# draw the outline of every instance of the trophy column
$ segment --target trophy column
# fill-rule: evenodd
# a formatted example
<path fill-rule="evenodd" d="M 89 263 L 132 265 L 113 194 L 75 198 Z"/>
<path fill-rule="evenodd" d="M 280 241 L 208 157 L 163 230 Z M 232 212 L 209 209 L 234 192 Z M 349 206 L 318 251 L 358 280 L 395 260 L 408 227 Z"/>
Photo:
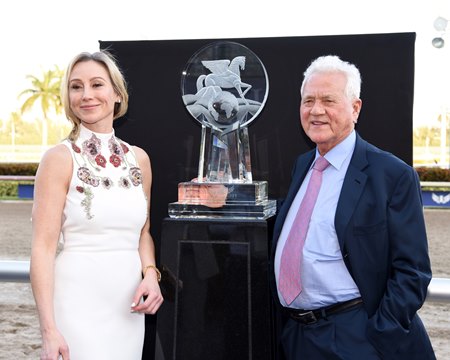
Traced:
<path fill-rule="evenodd" d="M 274 359 L 272 342 L 272 311 L 267 278 L 268 237 L 271 232 L 272 220 L 188 219 L 176 219 L 168 218 L 164 220 L 162 235 L 161 268 L 166 279 L 163 284 L 164 304 L 158 312 L 157 329 L 163 355 L 162 359 L 181 359 L 185 360 L 212 359 L 246 359 L 265 360 Z"/>
<path fill-rule="evenodd" d="M 164 220 L 162 233 L 160 266 L 163 278 L 161 285 L 165 301 L 158 313 L 157 328 L 162 354 L 156 354 L 156 359 L 253 359 L 262 360 L 274 358 L 273 341 L 272 311 L 267 274 L 272 220 L 276 210 L 276 201 L 268 199 L 268 182 L 263 180 L 254 181 L 251 169 L 248 126 L 260 113 L 268 97 L 268 78 L 263 64 L 255 54 L 241 44 L 230 42 L 217 42 L 204 47 L 190 59 L 182 77 L 183 101 L 187 110 L 202 126 L 198 177 L 178 185 L 178 201 L 168 205 L 169 218 Z"/>

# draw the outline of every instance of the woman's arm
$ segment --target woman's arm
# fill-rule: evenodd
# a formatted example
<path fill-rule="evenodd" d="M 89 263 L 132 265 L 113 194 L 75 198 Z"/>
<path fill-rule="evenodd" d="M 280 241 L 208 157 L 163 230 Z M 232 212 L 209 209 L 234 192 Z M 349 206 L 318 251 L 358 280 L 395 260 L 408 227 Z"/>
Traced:
<path fill-rule="evenodd" d="M 72 172 L 72 162 L 69 150 L 63 145 L 58 145 L 45 153 L 40 163 L 35 180 L 34 196 L 32 212 L 32 243 L 30 272 L 31 284 L 38 311 L 43 344 L 42 345 L 41 359 L 57 359 L 60 353 L 64 359 L 69 359 L 67 343 L 56 328 L 53 309 L 54 271 L 54 263 L 61 227 L 62 215 Z"/>
<path fill-rule="evenodd" d="M 163 299 L 158 282 L 158 273 L 156 268 L 155 251 L 154 243 L 150 233 L 150 220 L 149 216 L 141 232 L 139 246 L 139 251 L 144 277 L 135 294 L 132 306 L 133 311 L 151 314 L 155 314 L 163 302 Z M 137 160 L 142 172 L 143 188 L 146 195 L 148 214 L 150 214 L 152 174 L 150 160 L 146 152 L 138 147 L 134 147 Z M 140 303 L 140 299 L 144 296 L 146 296 L 145 302 Z M 138 305 L 133 306 L 134 303 Z"/>

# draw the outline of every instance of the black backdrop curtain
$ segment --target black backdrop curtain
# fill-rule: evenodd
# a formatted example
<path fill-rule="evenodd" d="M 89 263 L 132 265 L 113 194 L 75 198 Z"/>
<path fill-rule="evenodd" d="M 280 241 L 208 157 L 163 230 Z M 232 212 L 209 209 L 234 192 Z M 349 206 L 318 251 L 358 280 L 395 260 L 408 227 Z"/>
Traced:
<path fill-rule="evenodd" d="M 177 200 L 177 186 L 179 182 L 188 181 L 197 176 L 201 126 L 186 110 L 181 97 L 181 75 L 190 57 L 205 45 L 221 40 L 238 42 L 253 51 L 265 65 L 269 79 L 269 96 L 264 110 L 249 126 L 250 146 L 253 176 L 253 180 L 267 180 L 269 184 L 269 198 L 276 199 L 284 197 L 287 192 L 292 165 L 298 154 L 312 147 L 301 129 L 299 118 L 299 91 L 303 72 L 312 60 L 321 55 L 333 54 L 359 66 L 363 79 L 361 97 L 364 103 L 356 129 L 369 142 L 398 156 L 412 165 L 412 124 L 414 81 L 414 53 L 415 33 L 381 34 L 260 38 L 151 41 L 100 41 L 100 48 L 108 50 L 116 56 L 129 84 L 130 100 L 129 110 L 125 117 L 115 122 L 116 134 L 131 144 L 139 146 L 146 150 L 151 158 L 153 173 L 152 206 L 151 214 L 152 232 L 158 251 L 162 219 L 167 216 L 167 204 Z M 151 359 L 153 337 L 146 339 L 144 358 Z"/>

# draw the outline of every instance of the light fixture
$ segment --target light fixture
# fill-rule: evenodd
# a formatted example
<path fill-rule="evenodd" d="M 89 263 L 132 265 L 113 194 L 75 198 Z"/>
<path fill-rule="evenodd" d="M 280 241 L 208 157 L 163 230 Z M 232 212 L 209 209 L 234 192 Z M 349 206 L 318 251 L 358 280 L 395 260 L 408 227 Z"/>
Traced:
<path fill-rule="evenodd" d="M 436 37 L 432 39 L 432 44 L 435 48 L 439 49 L 444 47 L 445 43 L 444 39 L 441 37 Z"/>
<path fill-rule="evenodd" d="M 444 32 L 445 32 L 448 22 L 448 20 L 442 17 L 438 17 L 434 22 L 434 27 L 437 31 Z"/>
<path fill-rule="evenodd" d="M 432 39 L 432 44 L 434 48 L 440 49 L 444 47 L 445 43 L 443 36 L 445 35 L 446 27 L 447 29 L 448 20 L 440 16 L 435 19 L 435 20 L 433 24 L 435 29 L 441 33 L 440 36 L 438 36 Z"/>

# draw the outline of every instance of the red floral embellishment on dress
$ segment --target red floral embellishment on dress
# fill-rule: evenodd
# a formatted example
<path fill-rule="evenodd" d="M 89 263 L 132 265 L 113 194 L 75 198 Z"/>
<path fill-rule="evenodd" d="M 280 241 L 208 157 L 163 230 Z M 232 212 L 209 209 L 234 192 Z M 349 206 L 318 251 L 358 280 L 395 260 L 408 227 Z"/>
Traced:
<path fill-rule="evenodd" d="M 116 154 L 112 154 L 109 159 L 109 162 L 115 166 L 113 167 L 117 167 L 120 166 L 121 162 L 121 158 L 117 155 Z"/>
<path fill-rule="evenodd" d="M 104 156 L 100 154 L 95 157 L 95 161 L 97 164 L 98 165 L 104 168 L 106 167 L 106 160 Z"/>
<path fill-rule="evenodd" d="M 86 144 L 85 149 L 87 154 L 91 156 L 95 156 L 99 153 L 99 149 L 97 149 L 97 147 L 94 142 L 90 142 Z"/>
<path fill-rule="evenodd" d="M 132 167 L 129 171 L 131 181 L 134 186 L 137 186 L 142 183 L 142 177 L 140 168 L 136 167 Z"/>
<path fill-rule="evenodd" d="M 86 183 L 89 183 L 88 179 L 91 177 L 91 173 L 89 169 L 86 167 L 80 167 L 77 171 L 77 175 L 79 179 Z"/>
<path fill-rule="evenodd" d="M 93 134 L 92 134 L 91 138 L 87 140 L 85 140 L 82 144 L 83 154 L 84 154 L 93 159 L 98 155 L 100 154 L 101 148 L 101 140 L 98 138 Z"/>
<path fill-rule="evenodd" d="M 90 177 L 89 180 L 89 184 L 95 187 L 98 187 L 100 183 L 100 181 L 98 177 Z"/>
<path fill-rule="evenodd" d="M 81 153 L 81 149 L 74 143 L 72 142 L 71 144 L 72 148 L 75 153 Z"/>
<path fill-rule="evenodd" d="M 77 172 L 77 176 L 83 184 L 75 187 L 76 191 L 84 195 L 81 204 L 85 211 L 87 219 L 92 219 L 91 208 L 94 197 L 94 189 L 100 186 L 105 189 L 109 189 L 117 184 L 120 188 L 129 189 L 133 186 L 138 186 L 142 184 L 142 174 L 141 170 L 137 165 L 137 161 L 135 155 L 129 146 L 113 135 L 108 141 L 109 154 L 105 157 L 101 151 L 106 139 L 101 140 L 93 133 L 89 139 L 84 140 L 78 145 L 71 141 L 71 147 L 75 155 L 74 157 L 78 167 Z M 114 181 L 110 177 L 102 176 L 103 169 L 114 170 L 109 174 L 118 174 L 119 167 L 122 167 L 119 173 L 123 175 L 118 179 L 114 175 Z M 116 170 L 109 167 L 108 162 L 112 164 Z"/>
<path fill-rule="evenodd" d="M 104 188 L 109 189 L 110 189 L 113 184 L 111 179 L 107 177 L 103 177 L 101 180 L 101 182 Z"/>
<path fill-rule="evenodd" d="M 77 175 L 80 180 L 89 185 L 96 187 L 99 185 L 99 181 L 97 177 L 91 173 L 91 171 L 86 167 L 80 167 L 77 171 Z"/>
<path fill-rule="evenodd" d="M 123 145 L 121 141 L 112 136 L 108 141 L 108 145 L 111 155 L 109 159 L 109 161 L 113 166 L 117 168 L 118 167 L 123 163 L 121 162 L 126 162 L 123 149 L 121 145 Z"/>
<path fill-rule="evenodd" d="M 129 152 L 129 148 L 123 143 L 119 144 L 121 145 L 124 155 L 125 154 Z"/>
<path fill-rule="evenodd" d="M 131 185 L 129 179 L 125 177 L 121 177 L 119 181 L 119 186 L 125 188 L 130 188 Z"/>
<path fill-rule="evenodd" d="M 108 145 L 109 149 L 112 154 L 121 155 L 121 148 L 117 142 L 116 141 L 113 135 L 110 140 L 109 138 Z"/>

